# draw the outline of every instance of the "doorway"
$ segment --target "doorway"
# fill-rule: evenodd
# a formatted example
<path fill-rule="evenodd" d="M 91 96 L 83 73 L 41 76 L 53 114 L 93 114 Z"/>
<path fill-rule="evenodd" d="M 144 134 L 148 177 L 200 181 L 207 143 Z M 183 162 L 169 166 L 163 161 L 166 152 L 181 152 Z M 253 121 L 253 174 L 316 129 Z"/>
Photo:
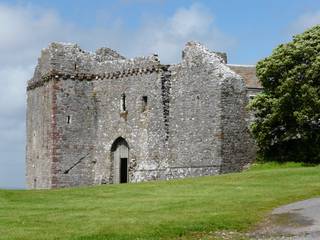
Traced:
<path fill-rule="evenodd" d="M 127 179 L 128 173 L 127 168 L 128 170 L 128 164 L 127 160 L 129 159 L 126 158 L 120 158 L 120 183 L 127 183 Z"/>
<path fill-rule="evenodd" d="M 127 183 L 129 179 L 128 180 L 128 175 L 129 155 L 129 147 L 127 142 L 124 138 L 120 137 L 116 139 L 112 145 L 111 149 L 113 164 L 113 183 Z"/>

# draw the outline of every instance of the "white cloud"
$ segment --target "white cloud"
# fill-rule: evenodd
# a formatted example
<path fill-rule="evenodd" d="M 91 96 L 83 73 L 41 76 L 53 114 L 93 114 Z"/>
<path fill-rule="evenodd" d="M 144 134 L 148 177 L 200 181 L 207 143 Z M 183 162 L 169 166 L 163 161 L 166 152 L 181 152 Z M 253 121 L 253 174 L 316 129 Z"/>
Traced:
<path fill-rule="evenodd" d="M 305 13 L 299 16 L 289 27 L 289 31 L 291 35 L 301 33 L 309 28 L 314 26 L 320 24 L 320 10 L 317 11 Z"/>
<path fill-rule="evenodd" d="M 215 24 L 213 15 L 201 5 L 197 4 L 193 4 L 188 8 L 180 8 L 170 18 L 163 20 L 145 21 L 146 23 L 139 31 L 134 40 L 135 43 L 133 51 L 138 55 L 152 53 L 159 53 L 160 59 L 163 62 L 168 63 L 172 63 L 180 61 L 181 52 L 185 43 L 191 40 L 199 41 L 206 45 L 213 50 L 226 50 L 226 48 L 230 47 L 234 44 L 234 40 L 230 37 L 228 37 L 221 32 Z"/>
<path fill-rule="evenodd" d="M 210 30 L 213 21 L 213 17 L 207 10 L 202 7 L 198 5 L 193 5 L 189 8 L 179 9 L 175 14 L 169 21 L 169 25 L 170 29 L 174 35 L 181 37 L 189 37 L 194 34 L 197 36 L 201 35 L 199 36 L 210 34 L 207 30 Z"/>
<path fill-rule="evenodd" d="M 26 6 L 5 5 L 0 3 L 0 106 L 0 151 L 1 155 L 0 162 L 0 187 L 24 187 L 25 135 L 25 108 L 26 96 L 25 89 L 27 80 L 31 78 L 40 50 L 53 41 L 76 42 L 85 49 L 93 49 L 103 46 L 107 46 L 119 50 L 127 56 L 132 57 L 142 55 L 148 55 L 155 52 L 159 54 L 162 62 L 170 63 L 179 61 L 182 48 L 187 41 L 194 40 L 200 41 L 213 49 L 222 50 L 233 43 L 216 27 L 212 13 L 200 5 L 194 4 L 187 8 L 180 8 L 170 17 L 166 19 L 155 18 L 148 16 L 144 24 L 137 29 L 128 29 L 122 21 L 118 19 L 106 28 L 98 27 L 89 29 L 79 26 L 75 23 L 65 22 L 54 11 Z"/>
<path fill-rule="evenodd" d="M 1 66 L 11 65 L 20 65 L 25 66 L 25 63 L 29 65 L 35 62 L 40 49 L 46 46 L 54 37 L 58 38 L 66 34 L 69 27 L 62 24 L 62 23 L 56 14 L 50 11 L 43 11 L 40 9 L 32 8 L 27 6 L 21 7 L 15 7 L 3 5 L 0 5 L 0 50 L 1 54 L 0 61 Z"/>
<path fill-rule="evenodd" d="M 33 70 L 37 60 L 41 48 L 45 47 L 57 34 L 61 35 L 66 28 L 62 24 L 57 16 L 52 11 L 43 11 L 25 6 L 24 7 L 3 5 L 0 4 L 0 83 L 0 149 L 1 155 L 0 162 L 1 166 L 0 171 L 0 187 L 23 187 L 24 183 L 25 135 L 25 123 L 26 81 L 32 77 Z"/>

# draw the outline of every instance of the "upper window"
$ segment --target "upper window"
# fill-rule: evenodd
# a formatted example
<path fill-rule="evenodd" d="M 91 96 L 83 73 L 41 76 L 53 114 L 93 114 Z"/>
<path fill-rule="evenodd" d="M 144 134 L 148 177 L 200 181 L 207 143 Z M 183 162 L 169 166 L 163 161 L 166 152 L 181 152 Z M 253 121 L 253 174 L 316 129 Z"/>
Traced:
<path fill-rule="evenodd" d="M 121 96 L 120 105 L 120 111 L 122 112 L 126 111 L 126 96 L 124 92 Z"/>
<path fill-rule="evenodd" d="M 148 98 L 147 96 L 142 96 L 142 112 L 146 111 L 147 110 Z"/>

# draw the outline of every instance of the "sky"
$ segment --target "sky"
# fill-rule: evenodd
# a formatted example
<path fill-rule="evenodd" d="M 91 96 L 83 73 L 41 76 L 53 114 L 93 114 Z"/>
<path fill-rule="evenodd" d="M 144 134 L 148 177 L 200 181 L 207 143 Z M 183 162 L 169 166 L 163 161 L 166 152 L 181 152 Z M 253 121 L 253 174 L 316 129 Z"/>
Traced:
<path fill-rule="evenodd" d="M 25 188 L 25 146 L 26 82 L 31 78 L 41 50 L 51 42 L 71 42 L 79 44 L 83 50 L 93 51 L 100 47 L 109 47 L 116 50 L 128 58 L 158 53 L 162 64 L 179 63 L 181 56 L 181 52 L 186 42 L 193 40 L 203 43 L 213 51 L 225 51 L 228 55 L 228 62 L 234 64 L 254 64 L 261 59 L 268 56 L 277 45 L 290 41 L 293 35 L 301 33 L 310 27 L 320 24 L 320 0 L 314 0 L 207 0 L 120 0 L 116 1 L 92 0 L 32 0 L 28 1 L 0 0 L 0 155 L 0 188 Z"/>

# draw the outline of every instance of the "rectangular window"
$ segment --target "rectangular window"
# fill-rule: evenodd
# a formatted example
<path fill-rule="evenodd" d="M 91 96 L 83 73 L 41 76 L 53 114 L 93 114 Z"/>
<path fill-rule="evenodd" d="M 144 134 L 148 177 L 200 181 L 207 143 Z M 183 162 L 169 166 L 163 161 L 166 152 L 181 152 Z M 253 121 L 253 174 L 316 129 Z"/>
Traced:
<path fill-rule="evenodd" d="M 120 110 L 121 112 L 125 112 L 126 110 L 126 95 L 123 93 L 121 96 L 120 106 Z"/>
<path fill-rule="evenodd" d="M 148 98 L 147 96 L 142 96 L 142 112 L 146 111 L 147 110 Z"/>

